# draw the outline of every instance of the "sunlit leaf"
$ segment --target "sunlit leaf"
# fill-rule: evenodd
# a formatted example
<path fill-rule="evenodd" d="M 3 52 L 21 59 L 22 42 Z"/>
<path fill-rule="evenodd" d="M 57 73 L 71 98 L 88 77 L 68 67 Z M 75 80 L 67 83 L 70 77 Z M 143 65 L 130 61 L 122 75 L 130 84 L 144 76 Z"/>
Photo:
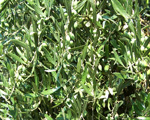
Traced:
<path fill-rule="evenodd" d="M 54 88 L 47 90 L 45 90 L 40 93 L 43 95 L 48 95 L 52 94 L 60 89 L 62 87 L 56 87 L 58 88 Z"/>

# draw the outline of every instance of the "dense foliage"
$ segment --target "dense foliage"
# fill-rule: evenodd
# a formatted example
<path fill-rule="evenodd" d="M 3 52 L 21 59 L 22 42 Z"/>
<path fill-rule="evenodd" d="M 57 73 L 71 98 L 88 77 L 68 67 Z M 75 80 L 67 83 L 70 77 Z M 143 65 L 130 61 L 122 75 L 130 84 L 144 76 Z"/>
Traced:
<path fill-rule="evenodd" d="M 75 120 L 124 119 L 150 119 L 150 82 L 150 42 L 150 22 L 149 24 L 150 13 L 149 0 L 143 0 L 139 2 L 137 0 L 52 0 L 3 0 L 0 4 L 0 119 L 11 119 L 38 120 L 42 119 L 49 120 Z"/>

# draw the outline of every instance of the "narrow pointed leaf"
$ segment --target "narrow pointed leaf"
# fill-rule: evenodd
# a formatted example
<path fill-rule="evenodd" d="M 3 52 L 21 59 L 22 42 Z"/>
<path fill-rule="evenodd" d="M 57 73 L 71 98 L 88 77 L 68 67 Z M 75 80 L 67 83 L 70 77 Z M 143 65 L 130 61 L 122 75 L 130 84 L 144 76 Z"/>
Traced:
<path fill-rule="evenodd" d="M 15 54 L 11 53 L 8 53 L 8 56 L 12 57 L 12 59 L 17 61 L 23 64 L 25 64 L 25 63 L 20 57 Z"/>
<path fill-rule="evenodd" d="M 54 65 L 55 65 L 55 63 L 54 59 L 50 54 L 48 50 L 44 47 L 42 47 L 43 50 L 47 59 L 48 59 L 48 61 Z"/>
<path fill-rule="evenodd" d="M 129 13 L 128 15 L 126 11 L 118 0 L 111 0 L 113 7 L 116 12 L 121 14 L 123 16 L 125 20 L 128 24 L 132 32 L 135 33 L 133 22 L 130 18 L 130 17 Z"/>
<path fill-rule="evenodd" d="M 145 41 L 144 46 L 146 49 L 147 47 L 147 46 L 150 42 L 150 37 L 147 37 L 149 38 Z"/>
<path fill-rule="evenodd" d="M 42 12 L 41 8 L 40 8 L 36 5 L 34 5 L 34 8 L 35 12 L 36 12 L 40 15 L 44 17 L 46 17 L 44 13 Z"/>
<path fill-rule="evenodd" d="M 25 48 L 27 51 L 27 56 L 29 59 L 30 51 L 31 53 L 29 46 L 25 43 L 19 40 L 17 40 L 13 39 L 9 41 L 4 44 L 7 44 L 11 42 L 15 44 L 20 46 L 21 47 Z"/>
<path fill-rule="evenodd" d="M 82 55 L 82 59 L 84 62 L 84 60 L 86 56 L 88 44 L 88 42 L 87 42 L 83 50 Z"/>
<path fill-rule="evenodd" d="M 60 89 L 62 87 L 56 87 L 58 88 L 54 88 L 47 90 L 41 92 L 42 95 L 48 95 L 52 94 Z"/>
<path fill-rule="evenodd" d="M 86 65 L 82 76 L 82 82 L 85 83 L 86 82 L 86 78 L 88 73 L 87 68 L 87 67 Z"/>
<path fill-rule="evenodd" d="M 83 83 L 82 82 L 82 86 L 85 91 L 86 92 L 91 96 L 92 96 L 91 91 L 88 87 L 85 87 L 87 86 Z"/>
<path fill-rule="evenodd" d="M 81 64 L 81 58 L 79 56 L 77 66 L 77 72 L 79 72 L 80 74 Z"/>
<path fill-rule="evenodd" d="M 111 0 L 113 7 L 114 8 L 116 12 L 120 13 L 125 19 L 127 22 L 129 18 L 129 16 L 126 12 L 122 5 L 121 4 L 118 0 Z"/>
<path fill-rule="evenodd" d="M 113 49 L 114 55 L 117 61 L 124 67 L 125 67 L 120 58 L 115 49 Z"/>

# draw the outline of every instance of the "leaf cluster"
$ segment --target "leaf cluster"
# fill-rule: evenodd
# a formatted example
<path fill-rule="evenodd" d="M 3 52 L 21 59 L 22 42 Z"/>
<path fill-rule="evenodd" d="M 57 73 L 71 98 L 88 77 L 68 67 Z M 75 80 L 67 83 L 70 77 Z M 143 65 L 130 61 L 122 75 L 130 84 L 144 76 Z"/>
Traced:
<path fill-rule="evenodd" d="M 75 0 L 4 0 L 0 5 L 0 119 L 34 119 L 38 120 L 42 119 L 49 120 L 81 120 L 118 119 L 149 119 L 150 113 L 150 85 L 149 81 L 150 77 L 150 48 L 149 25 L 148 21 L 149 17 L 149 2 L 145 5 L 137 0 L 81 0 L 83 1 Z"/>

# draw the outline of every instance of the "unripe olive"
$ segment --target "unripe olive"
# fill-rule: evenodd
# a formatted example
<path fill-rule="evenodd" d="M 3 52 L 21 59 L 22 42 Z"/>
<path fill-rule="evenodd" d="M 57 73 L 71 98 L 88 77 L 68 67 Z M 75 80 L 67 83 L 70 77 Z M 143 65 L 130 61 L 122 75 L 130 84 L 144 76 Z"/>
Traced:
<path fill-rule="evenodd" d="M 67 59 L 70 60 L 71 59 L 71 55 L 70 52 L 67 56 Z"/>
<path fill-rule="evenodd" d="M 64 16 L 67 17 L 69 15 L 66 13 L 64 13 Z"/>
<path fill-rule="evenodd" d="M 147 75 L 150 75 L 150 68 L 147 72 Z"/>
<path fill-rule="evenodd" d="M 98 68 L 101 72 L 102 71 L 102 67 L 99 63 Z"/>
<path fill-rule="evenodd" d="M 106 73 L 109 69 L 109 65 L 105 65 L 104 69 Z"/>
<path fill-rule="evenodd" d="M 74 28 L 77 28 L 78 24 L 77 20 L 74 24 Z"/>
<path fill-rule="evenodd" d="M 90 27 L 91 23 L 89 22 L 88 21 L 85 25 L 86 27 Z"/>
<path fill-rule="evenodd" d="M 69 36 L 72 37 L 70 38 L 74 40 L 75 37 L 73 33 L 71 32 L 70 31 Z"/>
<path fill-rule="evenodd" d="M 66 39 L 69 43 L 70 41 L 70 36 L 68 35 L 66 35 Z"/>
<path fill-rule="evenodd" d="M 73 45 L 73 41 L 70 41 L 70 44 Z"/>

